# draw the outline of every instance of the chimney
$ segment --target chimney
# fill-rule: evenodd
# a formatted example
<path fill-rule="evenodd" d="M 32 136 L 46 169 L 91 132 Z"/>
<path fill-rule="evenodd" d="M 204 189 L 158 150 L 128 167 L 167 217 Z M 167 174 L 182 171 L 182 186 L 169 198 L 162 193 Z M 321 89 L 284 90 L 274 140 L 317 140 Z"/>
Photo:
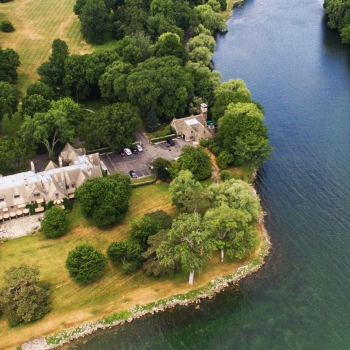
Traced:
<path fill-rule="evenodd" d="M 200 106 L 201 113 L 203 117 L 205 120 L 206 122 L 207 120 L 207 108 L 208 108 L 207 104 L 203 103 L 201 103 Z"/>
<path fill-rule="evenodd" d="M 59 163 L 59 167 L 62 168 L 63 167 L 63 163 L 62 158 L 61 156 L 58 157 Z"/>
<path fill-rule="evenodd" d="M 33 161 L 30 162 L 31 167 L 31 171 L 35 173 L 36 171 L 35 170 L 35 166 Z"/>

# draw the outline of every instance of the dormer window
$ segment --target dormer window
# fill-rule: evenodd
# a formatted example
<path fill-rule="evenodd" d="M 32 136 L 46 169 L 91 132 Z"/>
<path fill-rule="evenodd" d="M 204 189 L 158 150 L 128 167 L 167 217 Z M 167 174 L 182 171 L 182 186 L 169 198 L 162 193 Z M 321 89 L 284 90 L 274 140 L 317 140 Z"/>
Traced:
<path fill-rule="evenodd" d="M 14 195 L 14 199 L 16 199 L 20 198 L 20 195 Z"/>
<path fill-rule="evenodd" d="M 40 193 L 34 193 L 34 197 L 40 197 Z"/>
<path fill-rule="evenodd" d="M 0 202 L 4 202 L 4 198 L 0 198 Z"/>
<path fill-rule="evenodd" d="M 74 183 L 70 185 L 72 186 L 70 187 L 75 188 L 75 184 Z"/>

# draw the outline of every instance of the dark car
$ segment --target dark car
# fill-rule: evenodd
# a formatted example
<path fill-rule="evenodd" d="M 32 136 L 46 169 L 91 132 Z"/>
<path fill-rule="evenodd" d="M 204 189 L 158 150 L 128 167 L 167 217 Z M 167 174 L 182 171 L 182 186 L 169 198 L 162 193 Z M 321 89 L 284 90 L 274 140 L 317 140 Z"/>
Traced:
<path fill-rule="evenodd" d="M 175 146 L 175 141 L 172 139 L 167 139 L 166 142 L 171 146 Z"/>
<path fill-rule="evenodd" d="M 138 150 L 135 148 L 130 148 L 130 151 L 134 154 L 138 154 Z"/>
<path fill-rule="evenodd" d="M 119 153 L 121 157 L 123 157 L 127 154 L 123 151 L 125 150 L 121 150 Z"/>
<path fill-rule="evenodd" d="M 128 172 L 130 173 L 129 174 L 132 179 L 133 177 L 133 179 L 138 177 L 136 173 L 134 173 L 136 172 L 132 170 Z"/>

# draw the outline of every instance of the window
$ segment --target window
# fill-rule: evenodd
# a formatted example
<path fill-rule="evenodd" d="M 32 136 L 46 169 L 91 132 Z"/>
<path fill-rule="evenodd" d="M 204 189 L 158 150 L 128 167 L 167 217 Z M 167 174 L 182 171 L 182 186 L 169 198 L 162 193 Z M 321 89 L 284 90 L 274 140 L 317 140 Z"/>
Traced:
<path fill-rule="evenodd" d="M 74 183 L 70 186 L 73 188 L 75 188 L 75 184 Z"/>
<path fill-rule="evenodd" d="M 0 198 L 0 202 L 4 202 L 4 198 Z"/>
<path fill-rule="evenodd" d="M 40 193 L 36 193 L 35 192 L 34 197 L 39 197 L 40 195 Z"/>
<path fill-rule="evenodd" d="M 66 185 L 66 190 L 70 189 L 69 188 L 69 185 Z"/>
<path fill-rule="evenodd" d="M 16 199 L 20 198 L 20 195 L 14 195 L 15 200 Z"/>

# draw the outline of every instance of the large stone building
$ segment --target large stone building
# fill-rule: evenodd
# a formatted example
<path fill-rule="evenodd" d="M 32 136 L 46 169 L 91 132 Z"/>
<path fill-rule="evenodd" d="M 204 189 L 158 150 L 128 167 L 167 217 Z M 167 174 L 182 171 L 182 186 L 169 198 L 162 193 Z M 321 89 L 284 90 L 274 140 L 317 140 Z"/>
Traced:
<path fill-rule="evenodd" d="M 170 124 L 177 134 L 182 137 L 186 141 L 199 142 L 200 139 L 205 138 L 210 138 L 213 136 L 211 127 L 207 125 L 207 105 L 203 103 L 200 105 L 201 109 L 201 114 L 197 115 L 192 115 L 188 117 L 176 119 L 174 118 Z"/>
<path fill-rule="evenodd" d="M 52 200 L 58 202 L 64 197 L 73 198 L 75 190 L 87 179 L 102 176 L 99 155 L 98 153 L 87 155 L 84 148 L 76 149 L 67 143 L 59 156 L 59 166 L 53 162 L 51 160 L 43 172 L 36 172 L 33 162 L 31 162 L 31 171 L 0 177 L 0 212 L 13 211 L 24 208 L 26 204 L 47 202 Z"/>

